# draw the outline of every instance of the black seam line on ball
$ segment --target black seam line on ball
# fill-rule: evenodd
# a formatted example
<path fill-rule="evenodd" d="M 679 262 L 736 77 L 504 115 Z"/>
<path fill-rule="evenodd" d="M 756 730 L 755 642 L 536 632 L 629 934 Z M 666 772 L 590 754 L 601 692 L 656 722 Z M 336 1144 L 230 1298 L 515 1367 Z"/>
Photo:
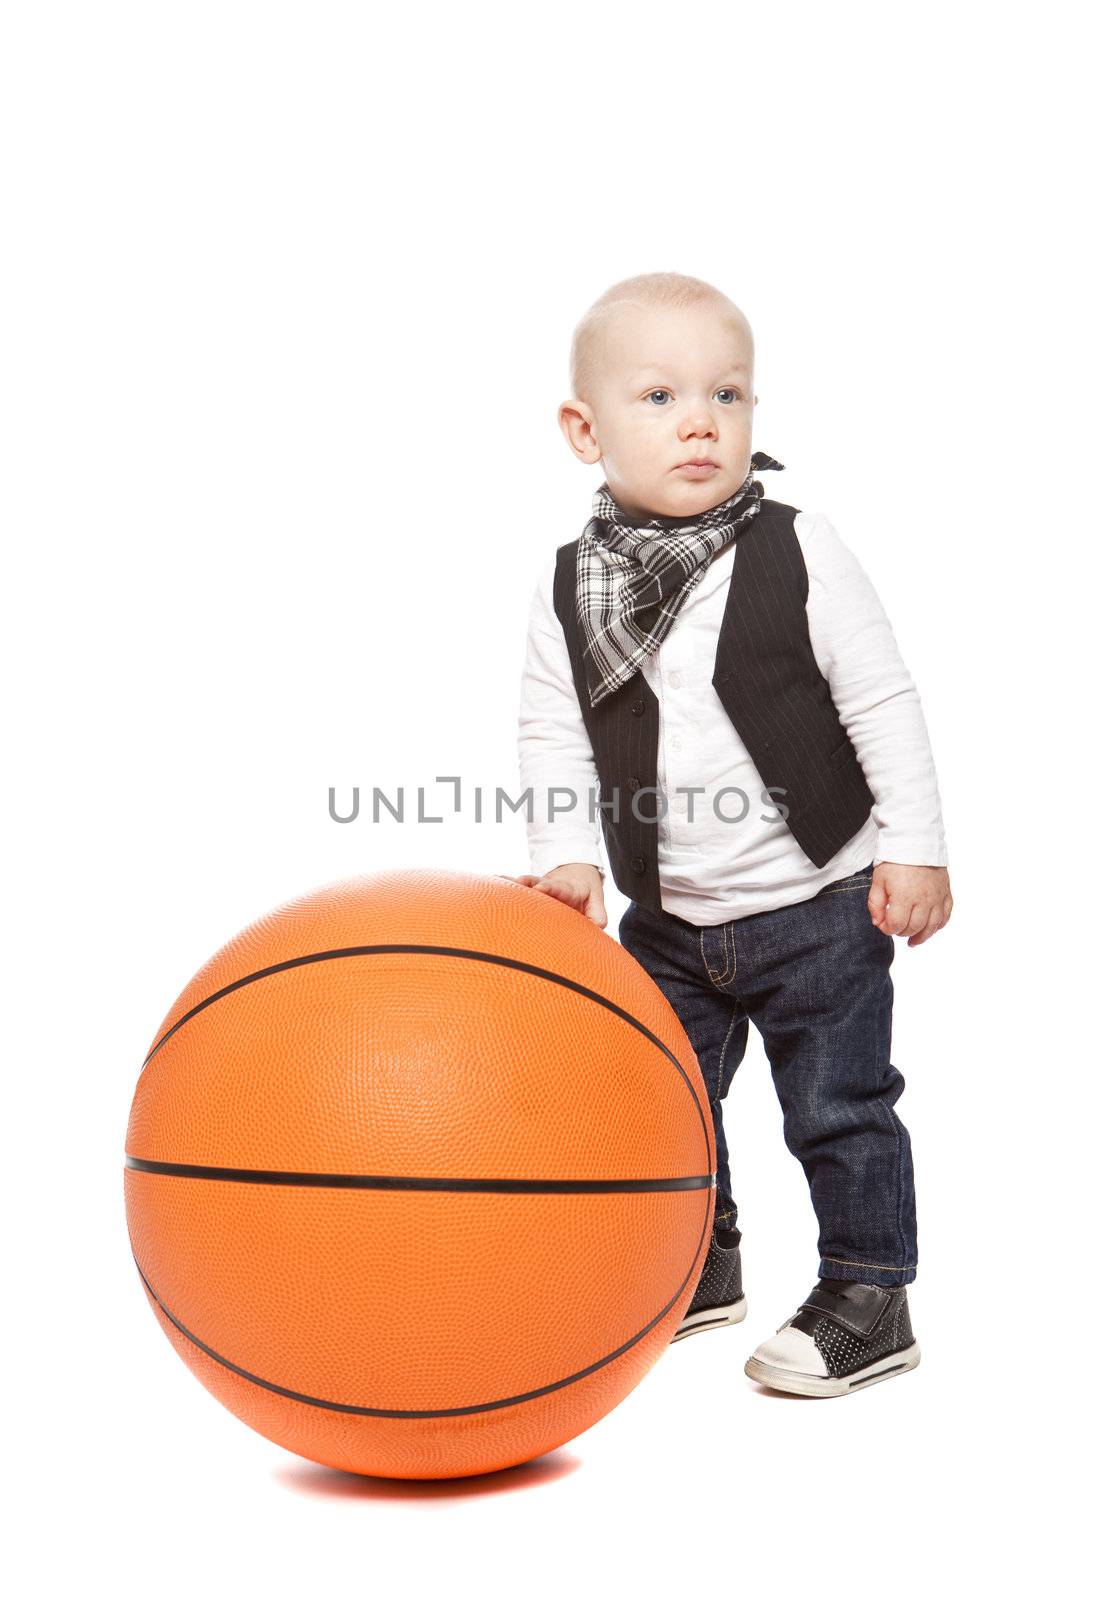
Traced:
<path fill-rule="evenodd" d="M 586 986 L 548 969 L 512 958 L 470 949 L 414 944 L 385 944 L 368 946 L 345 947 L 312 953 L 269 966 L 240 978 L 218 990 L 191 1008 L 157 1040 L 143 1062 L 142 1072 L 167 1040 L 197 1014 L 220 999 L 249 984 L 280 972 L 322 961 L 386 953 L 413 953 L 460 957 L 512 968 L 564 986 L 599 1004 L 631 1025 L 663 1053 L 680 1074 L 697 1110 L 705 1147 L 707 1168 L 714 1159 L 715 1147 L 711 1148 L 708 1131 L 694 1085 L 680 1062 L 659 1038 L 639 1020 L 620 1006 Z"/>
<path fill-rule="evenodd" d="M 386 944 L 369 946 L 346 947 L 295 957 L 248 974 L 216 991 L 189 1010 L 158 1039 L 143 1062 L 142 1071 L 166 1041 L 193 1017 L 213 1003 L 248 984 L 280 972 L 326 960 L 385 953 L 418 953 L 459 957 L 513 968 L 562 985 L 605 1007 L 631 1025 L 660 1050 L 679 1072 L 697 1106 L 708 1158 L 710 1154 L 708 1136 L 695 1089 L 682 1065 L 664 1043 L 633 1015 L 595 991 L 562 975 L 529 963 L 491 953 L 460 948 L 412 944 Z"/>
<path fill-rule="evenodd" d="M 124 1166 L 133 1171 L 186 1178 L 284 1186 L 352 1189 L 419 1190 L 510 1193 L 570 1194 L 671 1192 L 707 1188 L 714 1182 L 715 1173 L 666 1178 L 580 1180 L 416 1177 L 392 1175 L 335 1174 L 231 1168 L 149 1160 L 126 1154 Z"/>
<path fill-rule="evenodd" d="M 285 1398 L 321 1409 L 355 1415 L 400 1418 L 428 1418 L 458 1416 L 489 1411 L 539 1398 L 587 1377 L 626 1352 L 647 1335 L 673 1306 L 688 1285 L 705 1240 L 711 1210 L 707 1204 L 698 1250 L 679 1289 L 649 1323 L 621 1346 L 578 1372 L 536 1389 L 494 1401 L 467 1406 L 424 1410 L 394 1409 L 353 1405 L 310 1396 L 270 1382 L 236 1365 L 203 1342 L 176 1318 L 153 1289 L 133 1255 L 140 1278 L 164 1315 L 183 1336 L 214 1361 L 247 1381 Z"/>
<path fill-rule="evenodd" d="M 144 1068 L 173 1034 L 204 1009 L 244 986 L 284 971 L 323 961 L 386 953 L 412 953 L 465 958 L 513 968 L 565 986 L 609 1009 L 636 1028 L 655 1045 L 682 1071 L 681 1065 L 664 1044 L 648 1028 L 620 1006 L 589 988 L 562 975 L 532 964 L 492 953 L 461 948 L 413 944 L 384 944 L 339 948 L 295 957 L 245 975 L 211 994 L 191 1008 L 158 1039 L 143 1062 Z"/>

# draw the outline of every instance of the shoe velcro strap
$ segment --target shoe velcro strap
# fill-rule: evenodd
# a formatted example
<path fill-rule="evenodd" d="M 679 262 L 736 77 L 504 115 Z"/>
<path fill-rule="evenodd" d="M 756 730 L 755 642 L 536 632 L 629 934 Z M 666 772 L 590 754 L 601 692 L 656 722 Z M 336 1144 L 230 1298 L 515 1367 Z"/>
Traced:
<path fill-rule="evenodd" d="M 870 1338 L 890 1301 L 891 1291 L 868 1285 L 853 1285 L 848 1292 L 835 1293 L 818 1284 L 808 1296 L 802 1309 L 808 1308 L 820 1312 L 859 1337 Z"/>

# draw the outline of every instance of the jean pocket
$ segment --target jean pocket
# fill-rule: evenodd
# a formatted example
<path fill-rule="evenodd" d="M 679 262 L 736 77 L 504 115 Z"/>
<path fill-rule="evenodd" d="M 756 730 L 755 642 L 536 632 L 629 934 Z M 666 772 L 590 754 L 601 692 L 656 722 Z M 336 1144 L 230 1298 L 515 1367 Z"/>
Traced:
<path fill-rule="evenodd" d="M 861 888 L 870 888 L 873 874 L 873 863 L 844 878 L 830 882 L 818 893 L 827 894 L 838 892 L 845 892 Z"/>

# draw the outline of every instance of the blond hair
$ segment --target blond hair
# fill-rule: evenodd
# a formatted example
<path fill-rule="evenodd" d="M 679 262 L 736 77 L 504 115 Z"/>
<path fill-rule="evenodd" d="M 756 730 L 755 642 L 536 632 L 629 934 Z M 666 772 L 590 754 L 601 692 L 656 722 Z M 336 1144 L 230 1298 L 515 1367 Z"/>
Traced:
<path fill-rule="evenodd" d="M 626 278 L 612 285 L 599 296 L 576 323 L 572 334 L 569 367 L 571 389 L 576 398 L 588 399 L 600 376 L 605 331 L 615 311 L 623 306 L 633 305 L 642 309 L 679 308 L 700 304 L 716 303 L 743 331 L 751 342 L 751 330 L 746 317 L 724 293 L 704 280 L 676 272 L 651 272 Z"/>

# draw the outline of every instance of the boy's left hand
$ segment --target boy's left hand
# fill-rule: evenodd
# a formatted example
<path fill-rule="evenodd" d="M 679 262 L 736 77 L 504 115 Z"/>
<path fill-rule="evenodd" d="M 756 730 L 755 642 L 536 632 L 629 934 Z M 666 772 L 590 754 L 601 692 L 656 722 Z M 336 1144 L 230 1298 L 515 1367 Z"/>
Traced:
<path fill-rule="evenodd" d="M 946 867 L 874 862 L 868 908 L 875 926 L 888 935 L 910 935 L 907 946 L 915 946 L 923 943 L 948 922 L 954 904 Z"/>

